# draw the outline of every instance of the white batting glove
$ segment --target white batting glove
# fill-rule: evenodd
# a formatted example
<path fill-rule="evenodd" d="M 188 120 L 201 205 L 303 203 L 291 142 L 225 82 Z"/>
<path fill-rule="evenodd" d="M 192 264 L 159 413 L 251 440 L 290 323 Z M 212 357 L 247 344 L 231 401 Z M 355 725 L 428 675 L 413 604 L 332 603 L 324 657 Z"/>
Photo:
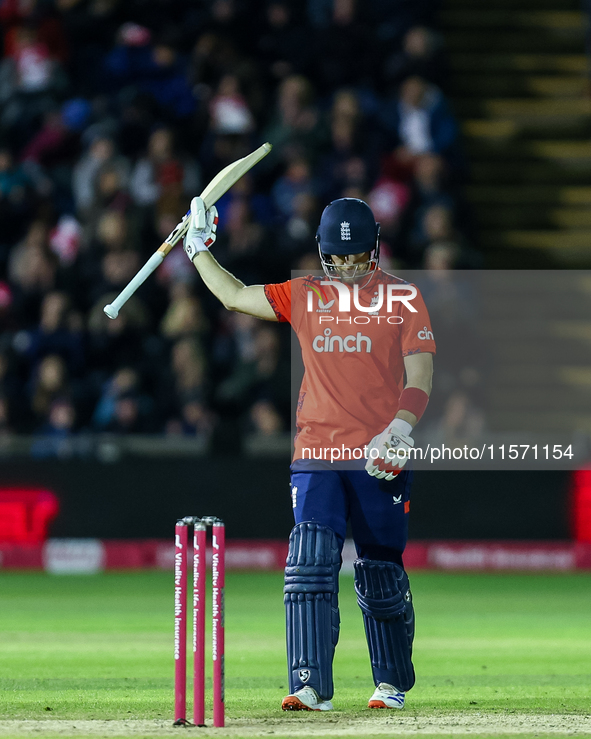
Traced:
<path fill-rule="evenodd" d="M 218 212 L 214 205 L 206 211 L 203 199 L 199 197 L 194 197 L 191 202 L 190 214 L 190 225 L 184 240 L 183 247 L 185 252 L 191 261 L 199 251 L 206 251 L 212 246 L 216 239 L 216 235 L 218 220 Z"/>
<path fill-rule="evenodd" d="M 374 437 L 368 445 L 367 450 L 368 458 L 365 468 L 369 475 L 380 479 L 391 480 L 398 475 L 408 460 L 409 456 L 408 450 L 414 446 L 414 440 L 408 434 L 412 429 L 411 425 L 401 419 L 394 419 L 392 423 L 380 434 Z"/>

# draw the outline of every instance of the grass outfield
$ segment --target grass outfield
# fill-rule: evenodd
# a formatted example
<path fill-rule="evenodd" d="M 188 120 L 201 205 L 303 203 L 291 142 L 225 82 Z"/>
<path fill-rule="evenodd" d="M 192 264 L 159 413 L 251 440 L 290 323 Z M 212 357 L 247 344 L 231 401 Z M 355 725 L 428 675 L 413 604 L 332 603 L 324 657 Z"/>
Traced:
<path fill-rule="evenodd" d="M 496 715 L 505 719 L 505 736 L 511 731 L 511 715 L 531 715 L 532 736 L 536 731 L 535 716 L 589 716 L 591 709 L 591 574 L 523 575 L 416 573 L 410 575 L 417 615 L 415 650 L 416 684 L 402 713 L 369 711 L 366 706 L 373 689 L 360 612 L 355 602 L 352 577 L 341 577 L 341 637 L 335 661 L 335 711 L 328 714 L 282 714 L 278 708 L 287 688 L 285 659 L 281 573 L 228 574 L 226 589 L 226 697 L 228 726 L 253 737 L 253 725 L 266 726 L 275 739 L 286 733 L 285 721 L 297 726 L 298 738 L 313 733 L 322 726 L 345 726 L 351 721 L 380 720 L 383 731 L 357 723 L 355 736 L 383 734 L 392 721 L 410 722 L 427 737 L 429 727 L 462 726 L 485 737 L 487 728 L 478 729 L 481 718 Z M 80 577 L 0 573 L 0 734 L 8 737 L 12 720 L 116 720 L 109 737 L 122 720 L 145 720 L 163 728 L 172 717 L 172 574 L 155 572 Z M 541 730 L 548 737 L 553 729 L 546 721 Z M 564 723 L 557 722 L 556 734 L 564 733 Z"/>

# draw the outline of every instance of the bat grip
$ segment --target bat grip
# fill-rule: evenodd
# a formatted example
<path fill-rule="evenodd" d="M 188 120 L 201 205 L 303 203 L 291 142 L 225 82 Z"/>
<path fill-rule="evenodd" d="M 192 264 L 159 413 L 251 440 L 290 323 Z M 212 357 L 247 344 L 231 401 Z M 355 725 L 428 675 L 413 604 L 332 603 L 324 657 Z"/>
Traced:
<path fill-rule="evenodd" d="M 158 251 L 162 253 L 166 256 L 170 251 L 187 233 L 190 223 L 190 209 L 185 215 L 181 221 L 169 235 L 166 240 L 159 248 Z"/>
<path fill-rule="evenodd" d="M 165 255 L 158 249 L 150 258 L 115 299 L 111 304 L 105 306 L 104 311 L 109 318 L 114 319 L 117 317 L 120 309 L 143 283 L 149 275 L 153 273 L 162 262 Z"/>
<path fill-rule="evenodd" d="M 160 253 L 164 259 L 168 254 L 172 249 L 177 242 L 173 243 L 170 242 L 170 241 L 166 241 L 162 243 L 162 244 L 158 249 L 156 253 Z"/>

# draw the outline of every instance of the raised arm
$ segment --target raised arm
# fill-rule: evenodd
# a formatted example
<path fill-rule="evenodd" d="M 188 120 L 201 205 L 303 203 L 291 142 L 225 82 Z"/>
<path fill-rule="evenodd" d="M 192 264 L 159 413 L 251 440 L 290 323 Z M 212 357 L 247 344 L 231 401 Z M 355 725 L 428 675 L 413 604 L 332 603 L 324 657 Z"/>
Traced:
<path fill-rule="evenodd" d="M 265 294 L 263 285 L 246 286 L 237 278 L 221 266 L 209 251 L 209 247 L 215 242 L 218 218 L 215 206 L 205 211 L 202 198 L 193 198 L 191 205 L 191 222 L 184 241 L 184 250 L 208 288 L 223 304 L 227 309 L 248 314 L 265 320 L 274 321 L 278 320 Z"/>
<path fill-rule="evenodd" d="M 219 299 L 228 310 L 244 313 L 269 321 L 277 321 L 277 318 L 265 294 L 263 285 L 256 285 L 246 286 L 237 278 L 221 266 L 209 251 L 200 251 L 193 257 L 192 261 L 208 289 Z"/>

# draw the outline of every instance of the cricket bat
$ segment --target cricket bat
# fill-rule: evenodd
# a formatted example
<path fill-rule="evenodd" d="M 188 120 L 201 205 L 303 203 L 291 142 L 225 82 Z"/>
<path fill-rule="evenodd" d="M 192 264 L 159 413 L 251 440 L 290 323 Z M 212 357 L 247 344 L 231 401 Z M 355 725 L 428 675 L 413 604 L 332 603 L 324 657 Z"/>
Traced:
<path fill-rule="evenodd" d="M 186 235 L 190 221 L 190 210 L 184 217 L 158 249 L 132 279 L 111 304 L 106 305 L 103 310 L 109 318 L 115 319 L 118 315 L 121 308 L 144 282 L 149 275 L 153 273 L 172 249 Z M 245 174 L 268 154 L 273 146 L 267 142 L 250 154 L 228 165 L 216 175 L 200 194 L 204 202 L 206 210 L 216 203 L 219 198 L 225 193 Z"/>

